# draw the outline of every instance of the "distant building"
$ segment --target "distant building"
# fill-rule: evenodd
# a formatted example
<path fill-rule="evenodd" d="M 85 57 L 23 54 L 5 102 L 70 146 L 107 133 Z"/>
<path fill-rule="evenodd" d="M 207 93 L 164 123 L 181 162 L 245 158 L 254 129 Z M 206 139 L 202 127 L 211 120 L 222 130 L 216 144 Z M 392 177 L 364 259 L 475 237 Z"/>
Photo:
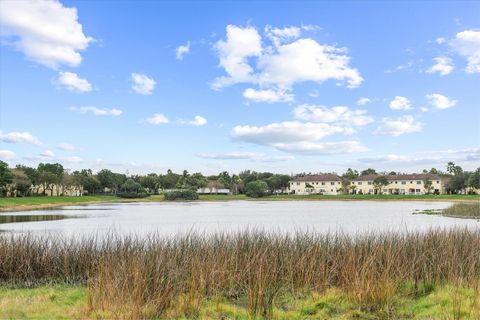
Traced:
<path fill-rule="evenodd" d="M 379 189 L 375 188 L 374 180 L 381 175 L 369 175 L 361 176 L 350 181 L 348 189 L 350 194 L 380 194 L 415 195 L 431 193 L 429 194 L 442 194 L 446 193 L 446 179 L 437 175 L 431 174 L 402 174 L 398 175 L 387 175 L 388 185 L 384 186 Z M 426 180 L 432 182 L 429 187 L 425 185 Z"/>
<path fill-rule="evenodd" d="M 294 194 L 304 195 L 311 194 L 315 194 L 336 195 L 342 192 L 342 178 L 336 175 L 332 174 L 321 174 L 319 175 L 311 175 L 300 177 L 290 181 L 289 188 L 289 193 Z"/>

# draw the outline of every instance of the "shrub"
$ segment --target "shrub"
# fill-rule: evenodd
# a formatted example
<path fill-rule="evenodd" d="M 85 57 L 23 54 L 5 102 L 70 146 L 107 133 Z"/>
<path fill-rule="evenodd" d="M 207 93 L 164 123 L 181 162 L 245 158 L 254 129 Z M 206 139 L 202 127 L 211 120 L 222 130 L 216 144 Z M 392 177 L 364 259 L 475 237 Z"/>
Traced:
<path fill-rule="evenodd" d="M 255 180 L 257 181 L 252 181 L 246 184 L 246 195 L 249 197 L 255 197 L 253 198 L 261 197 L 265 196 L 267 193 L 268 186 L 266 182 L 259 180 Z"/>
<path fill-rule="evenodd" d="M 128 179 L 121 187 L 119 192 L 117 192 L 117 196 L 123 198 L 144 198 L 149 196 L 149 195 L 143 187 L 138 183 L 137 183 L 132 179 Z"/>
<path fill-rule="evenodd" d="M 194 190 L 184 189 L 186 190 L 177 190 L 165 192 L 164 196 L 165 200 L 172 201 L 180 199 L 185 200 L 198 200 L 199 198 L 198 193 Z"/>

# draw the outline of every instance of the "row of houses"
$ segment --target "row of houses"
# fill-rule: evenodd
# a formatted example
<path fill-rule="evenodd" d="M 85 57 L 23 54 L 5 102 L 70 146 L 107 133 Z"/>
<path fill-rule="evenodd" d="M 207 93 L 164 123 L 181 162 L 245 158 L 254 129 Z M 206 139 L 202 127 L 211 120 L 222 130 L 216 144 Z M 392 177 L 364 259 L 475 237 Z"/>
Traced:
<path fill-rule="evenodd" d="M 334 174 L 330 174 L 310 175 L 296 178 L 289 183 L 289 193 L 302 195 L 311 194 L 324 194 L 328 195 L 349 194 L 390 194 L 407 195 L 430 194 L 442 194 L 446 193 L 447 178 L 432 174 L 409 174 L 385 175 L 389 184 L 380 186 L 373 182 L 381 175 L 367 175 L 348 180 Z"/>

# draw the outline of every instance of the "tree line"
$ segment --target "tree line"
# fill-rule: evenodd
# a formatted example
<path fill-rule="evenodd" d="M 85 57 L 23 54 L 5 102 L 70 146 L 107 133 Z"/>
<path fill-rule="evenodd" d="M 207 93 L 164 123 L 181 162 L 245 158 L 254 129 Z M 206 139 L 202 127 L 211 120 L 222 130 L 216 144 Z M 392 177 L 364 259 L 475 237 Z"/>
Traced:
<path fill-rule="evenodd" d="M 96 194 L 105 193 L 116 194 L 120 193 L 155 194 L 162 190 L 185 189 L 195 190 L 202 188 L 208 188 L 212 190 L 227 189 L 234 194 L 246 194 L 254 197 L 261 196 L 271 193 L 284 193 L 288 191 L 289 182 L 293 179 L 313 174 L 304 172 L 293 175 L 278 174 L 267 172 L 258 172 L 250 170 L 244 170 L 237 174 L 231 174 L 226 171 L 213 175 L 206 176 L 199 172 L 189 173 L 186 169 L 181 173 L 175 173 L 170 169 L 164 174 L 151 173 L 144 175 L 130 175 L 114 172 L 108 169 L 103 169 L 95 173 L 90 169 L 84 169 L 71 172 L 58 163 L 40 163 L 36 168 L 18 164 L 15 168 L 9 168 L 7 163 L 0 161 L 0 196 L 21 196 L 42 195 L 59 196 L 65 194 L 68 189 L 77 188 L 81 193 Z M 480 167 L 472 172 L 465 171 L 453 162 L 449 162 L 446 167 L 446 172 L 433 168 L 422 172 L 448 177 L 447 190 L 450 193 L 468 192 L 470 190 L 480 189 Z M 399 172 L 378 172 L 371 167 L 360 172 L 349 167 L 341 176 L 344 178 L 344 190 L 348 189 L 348 182 L 361 176 L 372 175 L 379 175 L 375 180 L 375 186 L 379 189 L 388 182 L 385 176 L 399 174 Z M 428 181 L 424 181 L 426 188 L 428 188 Z"/>

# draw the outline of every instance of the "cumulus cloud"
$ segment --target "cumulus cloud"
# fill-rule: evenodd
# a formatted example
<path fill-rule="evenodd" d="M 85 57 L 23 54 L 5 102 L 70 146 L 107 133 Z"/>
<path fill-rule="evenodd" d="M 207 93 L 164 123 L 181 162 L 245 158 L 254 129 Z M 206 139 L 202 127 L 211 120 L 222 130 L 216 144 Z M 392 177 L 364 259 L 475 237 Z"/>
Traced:
<path fill-rule="evenodd" d="M 392 110 L 408 110 L 412 109 L 411 105 L 411 101 L 407 98 L 402 96 L 395 96 L 395 98 L 394 99 L 390 101 L 389 106 Z"/>
<path fill-rule="evenodd" d="M 154 79 L 147 76 L 143 74 L 133 73 L 131 75 L 132 85 L 132 89 L 136 92 L 143 95 L 151 95 L 153 92 L 156 83 Z"/>
<path fill-rule="evenodd" d="M 65 162 L 75 164 L 84 162 L 84 159 L 80 157 L 76 156 L 73 156 L 65 158 Z"/>
<path fill-rule="evenodd" d="M 147 119 L 147 122 L 154 125 L 166 124 L 169 123 L 169 119 L 164 115 L 159 113 L 156 113 L 151 117 Z"/>
<path fill-rule="evenodd" d="M 64 151 L 71 151 L 75 150 L 75 148 L 72 144 L 66 143 L 60 143 L 57 148 Z"/>
<path fill-rule="evenodd" d="M 61 65 L 78 66 L 82 60 L 81 51 L 85 50 L 93 39 L 84 34 L 82 25 L 78 21 L 77 9 L 73 7 L 66 7 L 56 0 L 48 1 L 0 1 L 0 36 L 4 39 L 4 43 L 8 43 L 18 50 L 24 53 L 29 59 L 54 69 Z"/>
<path fill-rule="evenodd" d="M 430 67 L 426 72 L 429 73 L 439 73 L 441 77 L 450 74 L 453 70 L 454 68 L 453 63 L 451 58 L 444 56 L 434 57 L 435 64 Z"/>
<path fill-rule="evenodd" d="M 467 59 L 466 73 L 480 73 L 480 30 L 464 30 L 464 31 L 457 33 L 455 39 L 451 41 L 451 45 L 454 51 Z"/>
<path fill-rule="evenodd" d="M 392 136 L 396 137 L 405 134 L 412 133 L 421 131 L 423 127 L 423 124 L 417 121 L 416 121 L 414 117 L 410 115 L 406 115 L 395 119 L 386 118 L 382 119 L 382 123 L 374 132 L 374 134 L 381 135 L 385 135 Z"/>
<path fill-rule="evenodd" d="M 251 88 L 247 88 L 243 93 L 243 97 L 248 100 L 258 103 L 264 102 L 268 103 L 285 102 L 290 102 L 294 100 L 294 95 L 284 90 L 274 90 L 270 89 L 262 90 L 258 90 Z"/>
<path fill-rule="evenodd" d="M 267 37 L 271 40 L 275 47 L 277 47 L 283 43 L 299 38 L 301 33 L 301 29 L 298 27 L 294 26 L 282 28 L 275 28 L 269 25 L 268 24 L 265 28 L 265 33 Z"/>
<path fill-rule="evenodd" d="M 196 156 L 207 159 L 224 160 L 249 160 L 265 162 L 279 162 L 291 160 L 295 158 L 292 156 L 269 156 L 262 153 L 244 152 L 232 151 L 234 152 L 212 153 L 201 153 Z"/>
<path fill-rule="evenodd" d="M 360 126 L 367 125 L 375 120 L 371 117 L 366 115 L 367 111 L 365 110 L 352 110 L 344 106 L 337 106 L 330 108 L 322 106 L 304 104 L 296 107 L 293 111 L 294 117 L 299 120 L 307 121 L 331 123 L 339 123 L 347 125 Z"/>
<path fill-rule="evenodd" d="M 196 116 L 195 116 L 193 120 L 189 121 L 181 120 L 178 121 L 179 124 L 183 124 L 197 126 L 202 126 L 206 124 L 207 124 L 207 119 L 206 119 L 203 117 L 198 115 Z"/>
<path fill-rule="evenodd" d="M 328 154 L 337 153 L 360 152 L 366 150 L 359 142 L 355 141 L 321 142 L 317 142 L 325 137 L 337 134 L 348 135 L 355 133 L 352 128 L 324 123 L 319 123 L 292 121 L 286 121 L 288 122 L 274 123 L 263 126 L 251 126 L 247 125 L 234 127 L 231 132 L 231 136 L 237 140 L 276 148 L 277 150 L 296 153 L 315 154 Z"/>
<path fill-rule="evenodd" d="M 437 109 L 447 109 L 453 107 L 457 104 L 457 100 L 450 99 L 450 98 L 441 94 L 437 93 L 432 93 L 434 94 L 428 94 L 425 96 L 431 106 Z"/>
<path fill-rule="evenodd" d="M 71 91 L 82 93 L 85 92 L 89 92 L 93 89 L 91 84 L 85 79 L 79 77 L 76 73 L 68 72 L 60 72 L 56 80 L 55 79 L 55 84 L 62 86 Z"/>
<path fill-rule="evenodd" d="M 435 40 L 437 44 L 442 44 L 446 42 L 446 39 L 443 37 L 437 37 L 439 38 L 435 38 L 437 39 Z"/>
<path fill-rule="evenodd" d="M 216 78 L 213 84 L 213 88 L 218 90 L 226 86 L 238 83 L 249 83 L 261 86 L 260 92 L 271 89 L 270 93 L 279 91 L 284 92 L 292 89 L 293 85 L 300 82 L 311 81 L 319 83 L 329 80 L 335 80 L 340 83 L 346 83 L 348 87 L 357 87 L 362 83 L 363 79 L 357 69 L 350 67 L 350 59 L 345 48 L 339 48 L 333 45 L 325 45 L 309 38 L 300 38 L 301 32 L 299 27 L 275 28 L 269 26 L 265 27 L 266 38 L 272 42 L 273 46 L 262 46 L 262 37 L 254 27 L 240 27 L 230 24 L 226 29 L 226 39 L 218 41 L 214 47 L 219 58 L 219 63 L 228 75 Z"/>
<path fill-rule="evenodd" d="M 179 60 L 183 60 L 183 57 L 187 54 L 189 53 L 190 49 L 190 41 L 186 41 L 188 42 L 184 45 L 181 45 L 176 48 L 176 59 Z"/>
<path fill-rule="evenodd" d="M 228 76 L 220 77 L 214 81 L 213 88 L 218 90 L 228 85 L 243 82 L 254 82 L 253 69 L 246 60 L 250 57 L 260 56 L 262 52 L 261 37 L 257 30 L 252 27 L 243 28 L 233 25 L 226 26 L 226 40 L 220 40 L 213 46 L 219 58 L 219 65 L 223 67 Z"/>
<path fill-rule="evenodd" d="M 371 99 L 370 99 L 366 97 L 360 97 L 357 101 L 357 105 L 365 105 L 369 103 L 371 103 Z"/>
<path fill-rule="evenodd" d="M 122 115 L 123 111 L 115 108 L 110 109 L 106 108 L 99 108 L 91 106 L 84 106 L 80 107 L 72 106 L 69 109 L 70 111 L 75 112 L 82 114 L 92 113 L 93 115 L 98 116 L 118 116 Z"/>
<path fill-rule="evenodd" d="M 6 142 L 9 143 L 21 144 L 22 143 L 26 144 L 30 144 L 38 146 L 41 146 L 42 144 L 39 139 L 28 132 L 12 132 L 4 133 L 0 130 L 0 141 Z"/>
<path fill-rule="evenodd" d="M 14 152 L 9 150 L 0 150 L 0 159 L 7 160 L 11 160 L 15 158 L 16 156 Z"/>

